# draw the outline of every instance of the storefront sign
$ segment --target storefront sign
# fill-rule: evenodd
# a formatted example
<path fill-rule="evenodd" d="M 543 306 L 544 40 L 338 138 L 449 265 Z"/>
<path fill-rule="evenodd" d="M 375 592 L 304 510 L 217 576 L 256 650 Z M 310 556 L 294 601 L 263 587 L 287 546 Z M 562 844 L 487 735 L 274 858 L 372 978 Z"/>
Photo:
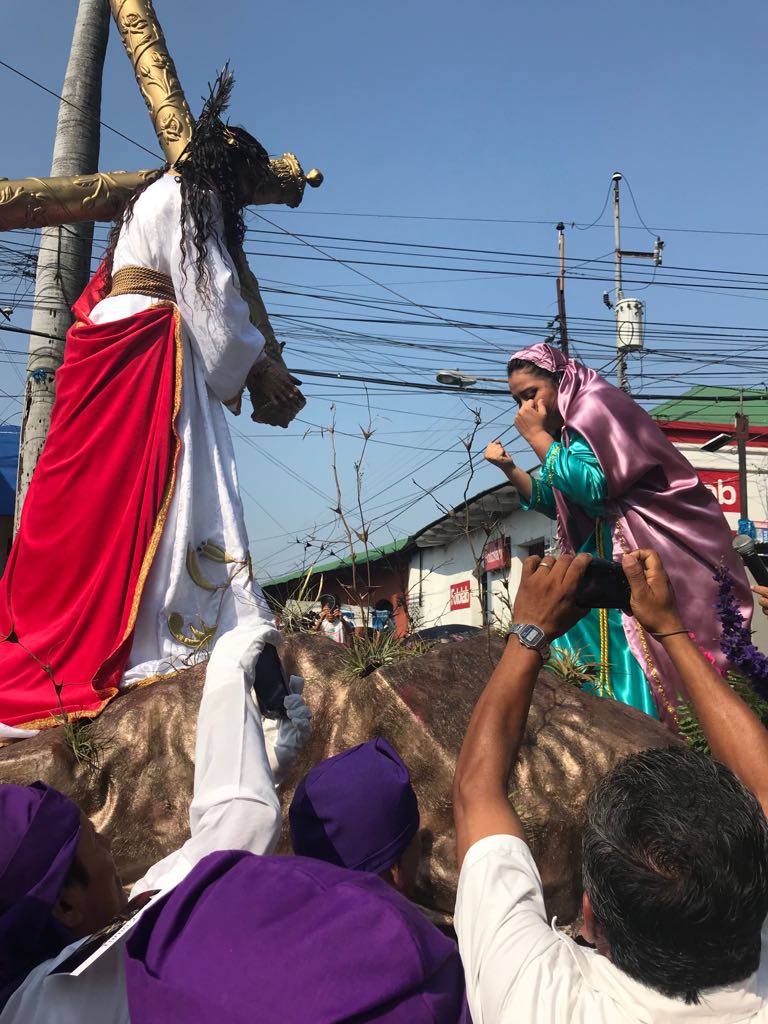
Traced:
<path fill-rule="evenodd" d="M 511 552 L 510 541 L 508 537 L 500 537 L 488 541 L 484 547 L 483 556 L 483 566 L 485 571 L 492 571 L 509 567 L 511 563 Z"/>
<path fill-rule="evenodd" d="M 471 603 L 471 583 L 469 580 L 450 585 L 450 609 L 451 611 L 469 608 Z"/>
<path fill-rule="evenodd" d="M 740 506 L 740 484 L 738 472 L 701 469 L 697 471 L 700 478 L 707 488 L 714 496 L 723 511 L 738 513 Z"/>

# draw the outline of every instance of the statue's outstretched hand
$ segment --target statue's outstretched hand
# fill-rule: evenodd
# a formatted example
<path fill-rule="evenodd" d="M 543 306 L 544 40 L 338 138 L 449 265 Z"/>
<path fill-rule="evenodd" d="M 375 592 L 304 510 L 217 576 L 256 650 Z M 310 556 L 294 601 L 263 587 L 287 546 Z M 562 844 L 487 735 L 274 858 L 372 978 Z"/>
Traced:
<path fill-rule="evenodd" d="M 506 451 L 500 440 L 496 439 L 488 444 L 484 453 L 484 457 L 487 461 L 503 470 L 510 470 L 515 468 L 515 464 L 513 459 Z"/>

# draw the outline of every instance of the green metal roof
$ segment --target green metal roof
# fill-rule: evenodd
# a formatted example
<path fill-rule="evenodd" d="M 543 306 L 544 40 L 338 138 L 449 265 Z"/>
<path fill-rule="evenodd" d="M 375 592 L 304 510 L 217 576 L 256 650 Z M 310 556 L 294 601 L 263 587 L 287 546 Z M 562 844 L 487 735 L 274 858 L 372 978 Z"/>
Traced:
<path fill-rule="evenodd" d="M 740 395 L 742 389 L 730 387 L 697 385 L 679 397 L 666 402 L 649 410 L 654 418 L 675 421 L 732 424 L 734 415 L 739 409 L 739 403 L 733 400 Z M 744 414 L 749 417 L 750 425 L 761 426 L 768 426 L 768 392 L 758 389 L 745 389 L 743 394 L 751 399 L 744 404 Z M 753 396 L 762 396 L 764 401 L 755 400 Z M 726 395 L 728 399 L 718 401 Z"/>
<path fill-rule="evenodd" d="M 316 576 L 352 565 L 352 557 L 347 557 L 342 559 L 318 565 L 308 566 L 302 569 L 292 571 L 279 577 L 261 583 L 262 587 L 266 587 L 291 582 L 309 575 Z M 388 544 L 370 548 L 367 555 L 365 551 L 355 552 L 355 559 L 357 566 L 375 562 L 404 549 L 411 545 L 412 541 L 409 537 L 397 540 Z"/>

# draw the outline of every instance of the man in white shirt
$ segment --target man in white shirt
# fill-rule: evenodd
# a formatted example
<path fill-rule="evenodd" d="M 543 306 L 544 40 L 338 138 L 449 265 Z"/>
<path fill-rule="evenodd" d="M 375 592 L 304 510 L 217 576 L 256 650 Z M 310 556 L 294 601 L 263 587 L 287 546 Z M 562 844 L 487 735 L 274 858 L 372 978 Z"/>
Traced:
<path fill-rule="evenodd" d="M 691 749 L 674 748 L 645 751 L 623 760 L 595 788 L 589 799 L 583 843 L 584 936 L 595 948 L 583 948 L 547 924 L 540 878 L 519 819 L 508 799 L 508 780 L 520 747 L 534 685 L 551 640 L 565 632 L 585 613 L 573 601 L 590 556 L 528 558 L 515 605 L 515 626 L 502 657 L 476 707 L 458 760 L 454 784 L 454 806 L 460 874 L 455 921 L 474 1024 L 532 1021 L 543 1022 L 768 1021 L 768 956 L 761 958 L 761 933 L 768 908 L 768 732 L 690 639 L 668 579 L 656 552 L 638 551 L 624 557 L 624 568 L 632 589 L 632 609 L 639 622 L 663 644 L 687 688 L 716 761 Z"/>

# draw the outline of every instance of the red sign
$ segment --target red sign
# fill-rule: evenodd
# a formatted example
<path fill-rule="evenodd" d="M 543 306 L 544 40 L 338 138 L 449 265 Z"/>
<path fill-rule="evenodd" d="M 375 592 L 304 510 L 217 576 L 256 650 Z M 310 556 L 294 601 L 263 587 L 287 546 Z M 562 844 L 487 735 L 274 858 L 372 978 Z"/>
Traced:
<path fill-rule="evenodd" d="M 485 571 L 491 571 L 509 567 L 511 563 L 511 556 L 510 541 L 508 537 L 500 537 L 487 542 L 484 548 L 483 555 L 483 563 Z"/>
<path fill-rule="evenodd" d="M 471 582 L 468 580 L 450 585 L 450 609 L 451 611 L 469 608 L 471 603 Z"/>
<path fill-rule="evenodd" d="M 707 470 L 701 469 L 697 471 L 700 478 L 707 488 L 714 496 L 723 511 L 738 513 L 740 508 L 740 484 L 738 472 L 723 470 Z"/>

